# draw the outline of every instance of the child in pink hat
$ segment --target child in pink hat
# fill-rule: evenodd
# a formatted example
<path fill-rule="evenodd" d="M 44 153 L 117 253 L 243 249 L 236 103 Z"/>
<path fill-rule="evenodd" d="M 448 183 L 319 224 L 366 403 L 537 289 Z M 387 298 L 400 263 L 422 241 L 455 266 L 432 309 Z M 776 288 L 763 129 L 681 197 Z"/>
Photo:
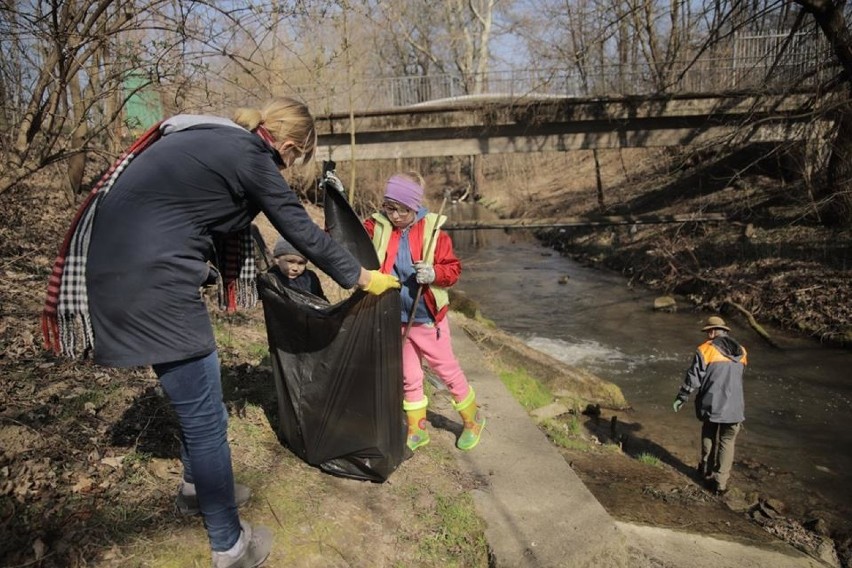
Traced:
<path fill-rule="evenodd" d="M 411 326 L 403 345 L 404 404 L 408 422 L 407 446 L 412 450 L 426 445 L 430 439 L 426 424 L 427 399 L 423 387 L 424 374 L 421 361 L 425 360 L 451 393 L 454 407 L 461 415 L 464 427 L 456 446 L 463 450 L 470 450 L 478 444 L 485 424 L 484 414 L 477 404 L 475 394 L 453 352 L 449 324 L 446 315 L 449 307 L 448 288 L 457 283 L 461 270 L 461 263 L 454 253 L 450 236 L 439 229 L 446 220 L 446 216 L 430 213 L 423 205 L 423 180 L 417 173 L 393 175 L 387 182 L 381 211 L 372 215 L 363 224 L 371 237 L 381 263 L 381 272 L 396 276 L 401 283 L 402 315 L 402 333 Z"/>

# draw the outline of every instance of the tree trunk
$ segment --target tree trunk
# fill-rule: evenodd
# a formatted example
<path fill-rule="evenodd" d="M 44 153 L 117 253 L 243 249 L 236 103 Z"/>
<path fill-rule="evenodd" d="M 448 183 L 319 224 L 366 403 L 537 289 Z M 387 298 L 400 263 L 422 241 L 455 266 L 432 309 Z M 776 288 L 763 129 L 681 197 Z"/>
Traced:
<path fill-rule="evenodd" d="M 480 200 L 482 197 L 482 189 L 485 185 L 484 164 L 484 157 L 481 155 L 475 155 L 471 157 L 472 163 L 472 182 L 473 190 L 472 192 L 474 200 Z"/>
<path fill-rule="evenodd" d="M 355 118 L 354 120 L 353 82 L 354 80 L 352 74 L 353 67 L 351 59 L 351 48 L 348 19 L 347 14 L 349 10 L 348 2 L 343 5 L 342 17 L 343 15 L 343 48 L 345 59 L 345 63 L 347 86 L 347 99 L 349 114 L 349 124 L 350 146 L 351 158 L 349 163 L 350 167 L 350 175 L 348 195 L 348 199 L 350 203 L 354 203 L 356 191 L 356 151 L 357 153 Z"/>
<path fill-rule="evenodd" d="M 593 156 L 595 167 L 595 172 L 597 195 L 598 207 L 602 213 L 605 209 L 605 201 L 602 180 L 600 164 L 597 149 L 593 149 Z"/>
<path fill-rule="evenodd" d="M 840 107 L 837 130 L 829 159 L 826 186 L 818 188 L 815 196 L 819 202 L 821 216 L 827 223 L 847 226 L 852 225 L 852 98 L 851 93 L 847 90 L 846 99 Z M 836 3 L 831 0 L 796 0 L 807 12 L 811 13 L 831 45 L 834 53 L 845 71 L 847 83 L 852 79 L 852 32 L 848 29 L 843 12 L 843 2 Z"/>
<path fill-rule="evenodd" d="M 69 204 L 74 204 L 76 200 L 76 196 L 81 190 L 86 163 L 86 152 L 81 148 L 79 152 L 71 156 L 68 161 L 66 176 L 66 194 Z"/>
<path fill-rule="evenodd" d="M 85 118 L 85 107 L 80 82 L 83 77 L 75 76 L 68 83 L 68 93 L 70 97 L 70 114 L 77 125 L 72 134 L 70 148 L 73 152 L 67 163 L 66 192 L 69 204 L 73 204 L 82 184 L 86 163 L 85 142 L 88 136 L 88 130 Z"/>
<path fill-rule="evenodd" d="M 816 198 L 819 204 L 820 213 L 823 220 L 833 225 L 848 226 L 852 225 L 852 103 L 848 99 L 842 108 L 837 129 L 828 164 L 826 184 L 817 187 Z"/>

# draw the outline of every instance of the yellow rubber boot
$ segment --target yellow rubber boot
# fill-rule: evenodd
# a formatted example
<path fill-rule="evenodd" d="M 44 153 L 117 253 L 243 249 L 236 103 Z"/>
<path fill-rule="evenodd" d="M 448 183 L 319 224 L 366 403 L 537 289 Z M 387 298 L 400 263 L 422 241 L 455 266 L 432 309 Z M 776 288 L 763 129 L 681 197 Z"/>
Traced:
<path fill-rule="evenodd" d="M 408 425 L 407 442 L 408 448 L 413 451 L 428 444 L 430 440 L 430 436 L 426 428 L 426 418 L 428 402 L 428 398 L 424 396 L 423 400 L 416 402 L 412 402 L 404 401 L 403 407 L 406 413 Z"/>
<path fill-rule="evenodd" d="M 475 394 L 472 386 L 469 392 L 465 399 L 459 402 L 453 402 L 453 406 L 460 414 L 464 424 L 464 429 L 456 444 L 459 449 L 467 451 L 473 449 L 480 441 L 481 434 L 485 427 L 486 421 L 484 414 L 478 406 L 475 399 Z"/>

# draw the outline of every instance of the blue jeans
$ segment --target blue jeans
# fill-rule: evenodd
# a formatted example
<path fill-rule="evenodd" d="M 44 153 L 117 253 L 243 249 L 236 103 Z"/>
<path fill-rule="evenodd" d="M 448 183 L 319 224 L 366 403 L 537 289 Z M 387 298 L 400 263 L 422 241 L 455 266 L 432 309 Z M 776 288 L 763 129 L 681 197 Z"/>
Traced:
<path fill-rule="evenodd" d="M 234 481 L 230 450 L 227 437 L 228 417 L 227 410 L 223 402 L 220 369 L 217 350 L 208 355 L 175 362 L 154 365 L 153 369 L 179 418 L 182 443 L 181 454 L 184 470 L 184 481 L 194 484 L 212 550 L 221 552 L 230 549 L 238 540 L 241 530 L 234 493 Z"/>

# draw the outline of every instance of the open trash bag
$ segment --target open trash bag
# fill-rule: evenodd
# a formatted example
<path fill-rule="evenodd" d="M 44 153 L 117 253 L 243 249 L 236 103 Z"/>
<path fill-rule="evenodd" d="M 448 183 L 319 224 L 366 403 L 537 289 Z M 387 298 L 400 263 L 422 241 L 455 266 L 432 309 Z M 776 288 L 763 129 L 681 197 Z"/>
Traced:
<path fill-rule="evenodd" d="M 263 306 L 278 401 L 278 437 L 295 453 L 308 463 L 334 475 L 381 482 L 385 481 L 403 460 L 406 434 L 402 408 L 402 374 L 399 294 L 393 290 L 376 297 L 358 290 L 342 302 L 332 305 L 308 293 L 283 286 L 274 275 L 262 274 L 257 281 Z M 333 176 L 324 178 L 326 230 L 368 269 L 379 268 L 379 262 L 368 235 L 343 195 L 341 187 Z"/>

